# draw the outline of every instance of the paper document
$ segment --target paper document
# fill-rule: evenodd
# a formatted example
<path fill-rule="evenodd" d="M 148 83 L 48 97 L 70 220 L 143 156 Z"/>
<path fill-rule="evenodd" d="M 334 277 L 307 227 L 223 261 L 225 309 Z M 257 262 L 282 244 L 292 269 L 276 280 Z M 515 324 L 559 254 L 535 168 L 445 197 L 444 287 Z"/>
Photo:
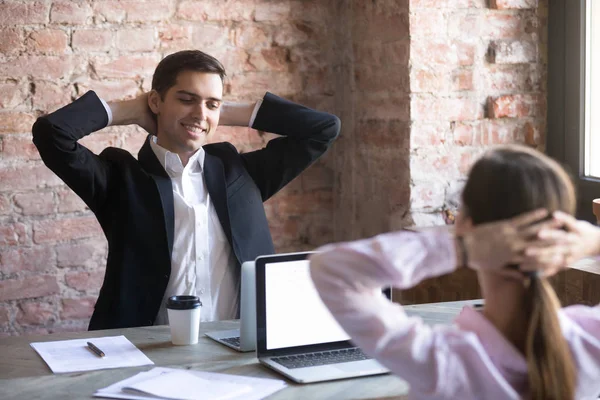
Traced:
<path fill-rule="evenodd" d="M 258 378 L 207 372 L 157 367 L 149 371 L 139 373 L 129 378 L 94 392 L 94 397 L 99 397 L 138 400 L 158 399 L 181 400 L 260 400 L 283 388 L 287 385 L 283 380 Z"/>
<path fill-rule="evenodd" d="M 93 370 L 154 364 L 150 359 L 125 337 L 120 336 L 67 340 L 61 341 L 30 343 L 36 352 L 41 356 L 54 373 L 62 373 Z M 93 353 L 87 346 L 88 340 L 104 352 L 105 356 L 101 357 Z"/>

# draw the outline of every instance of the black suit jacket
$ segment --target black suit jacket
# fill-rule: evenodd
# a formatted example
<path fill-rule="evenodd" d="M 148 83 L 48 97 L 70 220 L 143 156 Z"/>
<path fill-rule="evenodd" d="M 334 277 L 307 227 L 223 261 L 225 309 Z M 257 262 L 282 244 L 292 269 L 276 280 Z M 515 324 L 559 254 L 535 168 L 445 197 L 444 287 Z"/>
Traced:
<path fill-rule="evenodd" d="M 88 92 L 76 101 L 48 115 L 38 118 L 33 127 L 33 140 L 45 164 L 82 198 L 96 216 L 108 241 L 109 250 L 104 281 L 89 326 L 90 330 L 152 325 L 159 309 L 170 275 L 174 228 L 173 190 L 170 178 L 146 141 L 139 152 L 137 161 L 128 151 L 110 147 L 97 156 L 76 141 L 106 126 L 108 121 L 105 109 L 94 92 Z M 204 146 L 206 154 L 203 170 L 207 188 L 226 236 L 239 263 L 275 252 L 262 203 L 273 195 L 323 154 L 340 132 L 340 121 L 336 116 L 307 108 L 267 93 L 251 128 L 282 135 L 268 142 L 265 148 L 240 155 L 231 143 L 217 143 Z"/>

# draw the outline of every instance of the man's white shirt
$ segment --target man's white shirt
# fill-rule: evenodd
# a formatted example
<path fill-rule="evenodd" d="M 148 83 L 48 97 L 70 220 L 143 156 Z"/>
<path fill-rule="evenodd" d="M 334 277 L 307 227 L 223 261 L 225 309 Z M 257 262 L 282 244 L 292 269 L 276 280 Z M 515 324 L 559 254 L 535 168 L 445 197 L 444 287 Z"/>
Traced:
<path fill-rule="evenodd" d="M 236 259 L 219 220 L 206 187 L 203 171 L 205 155 L 204 149 L 200 148 L 189 160 L 185 168 L 178 155 L 169 151 L 158 145 L 156 136 L 149 136 L 150 146 L 172 181 L 174 205 L 174 232 L 173 249 L 171 257 L 171 275 L 158 313 L 154 321 L 155 325 L 168 324 L 166 301 L 172 295 L 197 295 L 202 302 L 201 321 L 212 321 L 236 318 L 239 305 L 239 274 L 235 273 Z M 262 99 L 256 102 L 248 127 L 252 126 L 257 113 L 262 103 Z M 108 125 L 112 125 L 112 111 L 104 100 L 100 99 L 107 112 Z"/>

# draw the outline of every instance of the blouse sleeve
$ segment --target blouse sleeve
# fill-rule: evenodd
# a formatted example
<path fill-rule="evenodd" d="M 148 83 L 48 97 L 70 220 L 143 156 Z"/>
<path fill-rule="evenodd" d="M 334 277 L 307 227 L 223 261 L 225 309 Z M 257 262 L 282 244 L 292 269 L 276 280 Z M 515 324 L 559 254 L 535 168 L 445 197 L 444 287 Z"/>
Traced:
<path fill-rule="evenodd" d="M 311 276 L 322 299 L 338 322 L 357 346 L 408 382 L 414 390 L 433 393 L 438 386 L 438 378 L 442 375 L 447 363 L 441 348 L 445 347 L 444 336 L 436 334 L 435 329 L 424 324 L 420 318 L 408 317 L 400 305 L 391 302 L 382 294 L 381 289 L 390 286 L 402 289 L 412 287 L 427 278 L 450 273 L 456 269 L 456 256 L 452 237 L 446 229 L 435 229 L 422 232 L 402 231 L 379 235 L 374 238 L 322 247 L 319 252 L 311 257 Z"/>

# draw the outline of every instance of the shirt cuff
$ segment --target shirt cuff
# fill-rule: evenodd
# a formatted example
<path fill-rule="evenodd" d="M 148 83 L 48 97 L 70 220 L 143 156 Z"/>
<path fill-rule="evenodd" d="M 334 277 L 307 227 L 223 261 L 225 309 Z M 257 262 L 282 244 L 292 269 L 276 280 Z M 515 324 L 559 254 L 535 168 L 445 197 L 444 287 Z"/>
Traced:
<path fill-rule="evenodd" d="M 263 100 L 264 99 L 259 99 L 256 103 L 248 125 L 251 128 L 253 125 L 257 114 L 262 104 Z"/>
<path fill-rule="evenodd" d="M 107 126 L 110 126 L 112 123 L 113 115 L 112 117 L 112 112 L 107 102 L 101 98 L 99 98 L 105 109 L 107 114 L 108 120 Z"/>

